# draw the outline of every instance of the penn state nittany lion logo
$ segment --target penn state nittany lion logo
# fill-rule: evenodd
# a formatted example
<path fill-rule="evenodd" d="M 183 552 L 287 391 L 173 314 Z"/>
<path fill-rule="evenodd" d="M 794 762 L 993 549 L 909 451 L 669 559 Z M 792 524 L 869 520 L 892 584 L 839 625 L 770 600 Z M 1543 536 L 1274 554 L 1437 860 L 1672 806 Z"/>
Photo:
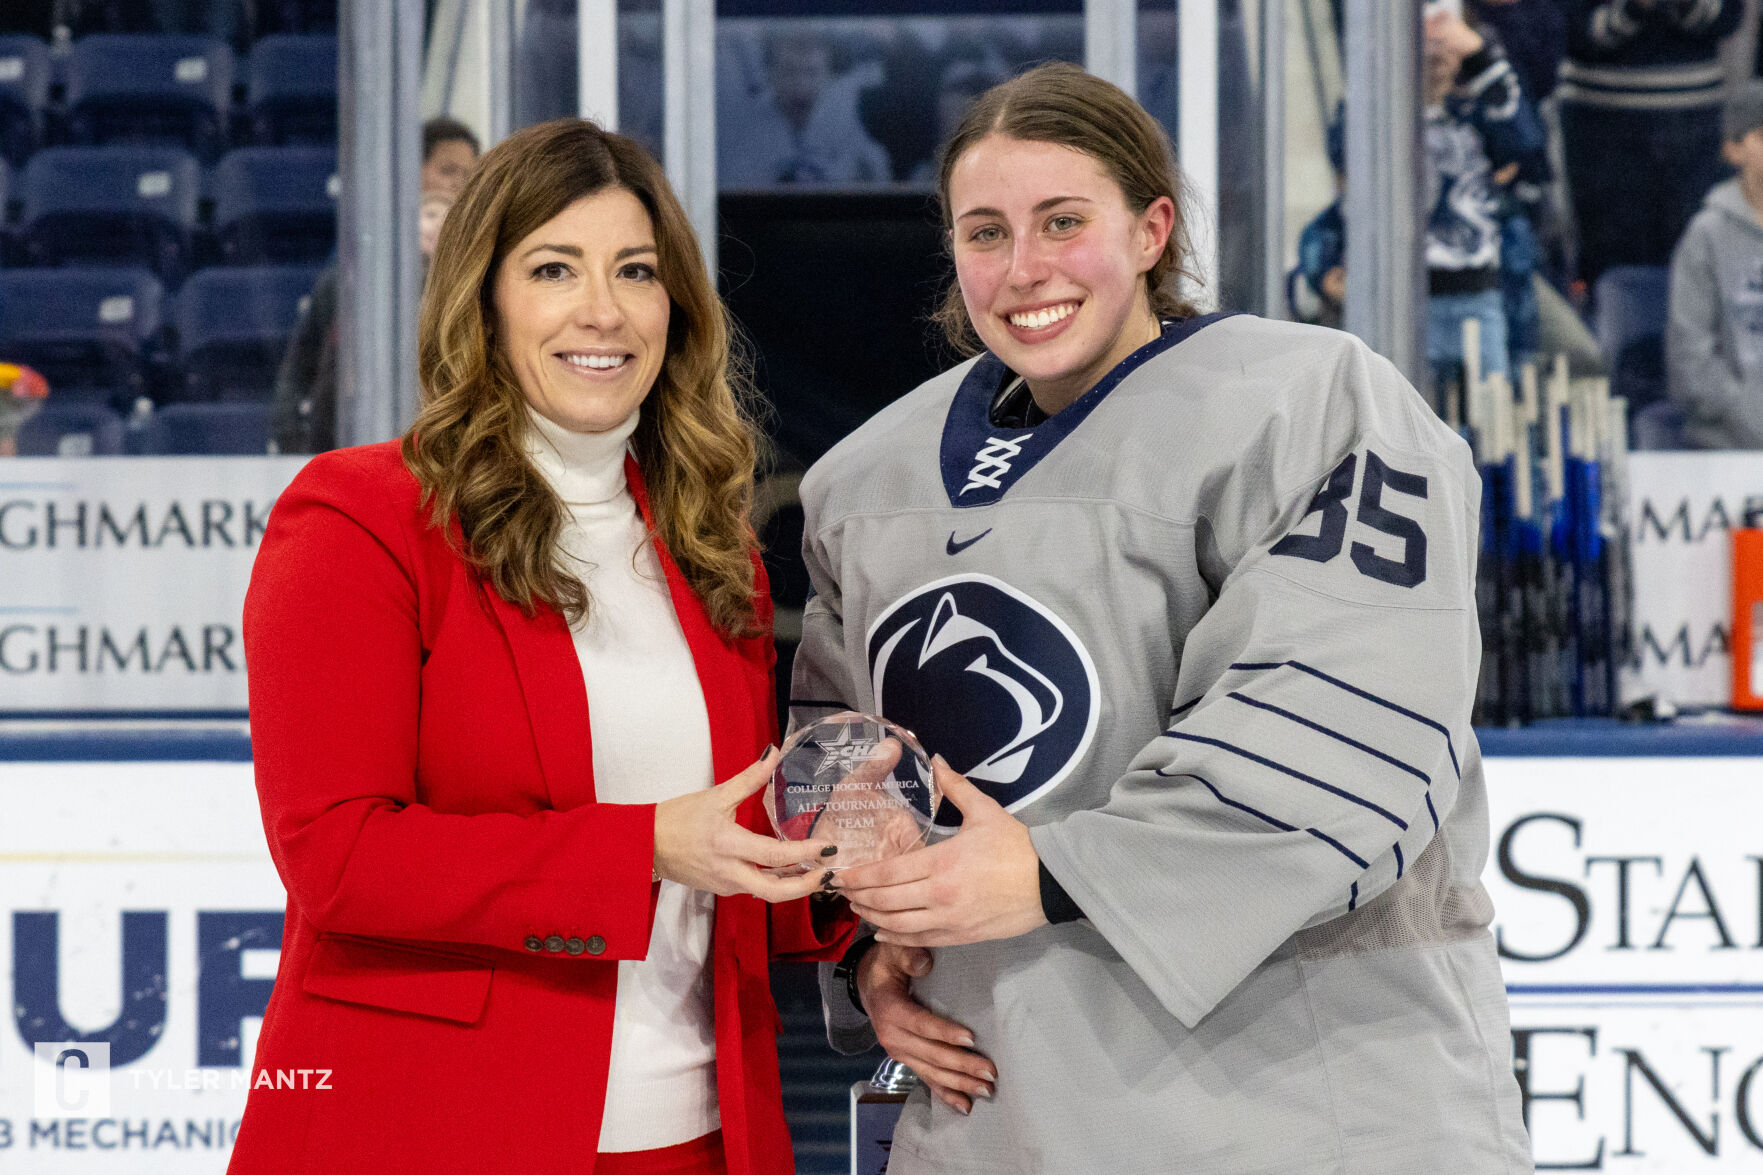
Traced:
<path fill-rule="evenodd" d="M 914 732 L 928 751 L 942 754 L 952 766 L 1012 812 L 1024 806 L 1063 781 L 1087 749 L 1098 723 L 1098 677 L 1088 654 L 1067 624 L 1039 602 L 991 576 L 961 575 L 924 585 L 885 609 L 869 629 L 867 654 L 877 713 Z M 960 822 L 953 805 L 942 805 L 937 823 L 952 826 Z"/>

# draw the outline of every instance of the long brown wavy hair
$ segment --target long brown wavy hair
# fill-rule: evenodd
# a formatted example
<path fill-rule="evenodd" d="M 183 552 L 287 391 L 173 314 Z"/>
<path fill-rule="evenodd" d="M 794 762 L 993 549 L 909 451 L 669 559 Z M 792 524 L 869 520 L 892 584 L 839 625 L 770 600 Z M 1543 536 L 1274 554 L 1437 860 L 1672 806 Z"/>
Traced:
<path fill-rule="evenodd" d="M 654 530 L 719 630 L 726 636 L 751 635 L 756 623 L 754 554 L 757 546 L 749 522 L 759 438 L 745 405 L 746 380 L 730 366 L 730 329 L 709 277 L 689 220 L 654 159 L 636 142 L 579 119 L 560 119 L 522 129 L 483 156 L 439 234 L 420 312 L 417 343 L 423 407 L 401 443 L 404 461 L 421 485 L 434 525 L 444 529 L 456 518 L 465 544 L 461 553 L 501 596 L 532 616 L 542 602 L 577 623 L 588 613 L 587 587 L 558 562 L 558 539 L 567 517 L 563 503 L 524 453 L 523 438 L 530 425 L 525 398 L 497 338 L 492 294 L 499 265 L 516 244 L 576 201 L 614 187 L 630 191 L 648 211 L 657 236 L 657 274 L 671 301 L 666 355 L 631 442 L 651 503 Z"/>
<path fill-rule="evenodd" d="M 967 150 L 993 133 L 1024 141 L 1053 143 L 1085 153 L 1100 162 L 1120 188 L 1131 211 L 1140 215 L 1159 197 L 1169 197 L 1175 206 L 1174 225 L 1162 253 L 1144 277 L 1150 308 L 1159 319 L 1190 317 L 1199 312 L 1179 291 L 1179 279 L 1196 277 L 1184 264 L 1192 252 L 1183 215 L 1184 184 L 1168 138 L 1161 125 L 1124 91 L 1072 64 L 1056 62 L 1039 66 L 986 91 L 975 100 L 942 153 L 937 184 L 945 232 L 954 230 L 950 186 L 953 168 Z M 984 348 L 966 310 L 958 282 L 951 279 L 932 318 L 956 352 L 971 356 Z"/>

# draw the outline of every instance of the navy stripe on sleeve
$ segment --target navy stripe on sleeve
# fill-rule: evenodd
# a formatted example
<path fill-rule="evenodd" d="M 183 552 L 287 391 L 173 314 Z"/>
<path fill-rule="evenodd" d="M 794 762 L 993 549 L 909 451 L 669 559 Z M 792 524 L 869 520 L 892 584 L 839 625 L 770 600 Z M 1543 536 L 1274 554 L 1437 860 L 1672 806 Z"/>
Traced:
<path fill-rule="evenodd" d="M 1280 662 L 1264 663 L 1235 663 L 1230 666 L 1231 670 L 1252 671 L 1267 671 L 1285 667 L 1290 667 L 1399 714 L 1437 731 L 1444 736 L 1455 774 L 1461 779 L 1461 769 L 1449 730 L 1442 724 L 1421 714 L 1336 678 L 1324 672 L 1294 660 Z"/>
<path fill-rule="evenodd" d="M 1175 707 L 1169 712 L 1169 719 L 1173 720 L 1180 715 L 1191 709 L 1201 701 L 1201 697 L 1196 697 L 1188 702 Z"/>
<path fill-rule="evenodd" d="M 1363 869 L 1369 869 L 1369 863 L 1352 851 L 1339 841 L 1315 828 L 1305 828 L 1306 832 L 1332 846 Z M 1354 882 L 1355 894 L 1357 886 Z"/>
<path fill-rule="evenodd" d="M 1409 825 L 1398 816 L 1372 801 L 1300 771 L 1219 739 L 1173 730 L 1165 731 L 1166 737 L 1214 746 L 1309 784 L 1376 813 L 1405 832 Z"/>
<path fill-rule="evenodd" d="M 1244 812 L 1282 831 L 1298 831 L 1297 827 L 1274 817 L 1253 807 L 1227 797 L 1214 785 L 1203 777 L 1184 771 L 1167 775 L 1160 769 L 1154 773 L 1164 778 L 1193 778 L 1207 788 L 1220 803 Z"/>
<path fill-rule="evenodd" d="M 1430 777 L 1419 769 L 1377 749 L 1278 706 L 1257 700 L 1233 690 L 1226 696 L 1237 701 L 1282 717 L 1332 738 L 1383 761 L 1413 776 L 1430 785 Z"/>
<path fill-rule="evenodd" d="M 1154 773 L 1163 778 L 1191 778 L 1202 784 L 1221 804 L 1244 812 L 1279 830 L 1289 832 L 1302 831 L 1329 845 L 1361 868 L 1369 868 L 1367 862 L 1338 841 L 1314 828 L 1307 827 L 1302 829 L 1225 795 L 1222 791 L 1205 778 L 1188 771 L 1179 771 L 1169 775 L 1160 769 Z"/>

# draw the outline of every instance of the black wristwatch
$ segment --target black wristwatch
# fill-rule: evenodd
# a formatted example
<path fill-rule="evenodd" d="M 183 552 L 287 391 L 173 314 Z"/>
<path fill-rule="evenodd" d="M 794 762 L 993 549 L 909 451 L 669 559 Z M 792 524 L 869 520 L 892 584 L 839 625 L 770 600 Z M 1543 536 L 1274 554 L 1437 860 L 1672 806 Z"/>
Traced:
<path fill-rule="evenodd" d="M 835 967 L 833 973 L 835 982 L 842 979 L 850 1002 L 860 1012 L 868 1015 L 862 1001 L 857 981 L 858 965 L 871 948 L 877 944 L 876 936 L 872 933 L 856 938 Z"/>

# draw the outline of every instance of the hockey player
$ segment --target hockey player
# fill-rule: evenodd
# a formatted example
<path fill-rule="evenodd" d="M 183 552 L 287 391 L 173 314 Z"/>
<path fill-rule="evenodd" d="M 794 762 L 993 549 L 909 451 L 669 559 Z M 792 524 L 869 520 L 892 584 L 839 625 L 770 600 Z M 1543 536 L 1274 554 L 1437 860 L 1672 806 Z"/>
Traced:
<path fill-rule="evenodd" d="M 938 179 L 957 278 L 942 317 L 979 355 L 901 398 L 830 452 L 804 479 L 805 553 L 813 584 L 792 686 L 795 725 L 847 707 L 889 716 L 938 754 L 950 836 L 916 853 L 843 872 L 841 888 L 877 932 L 822 976 L 832 1043 L 856 1051 L 876 1038 L 927 1083 L 904 1107 L 889 1160 L 895 1173 L 1478 1173 L 1530 1171 L 1487 897 L 1478 880 L 1489 840 L 1481 764 L 1469 720 L 1479 649 L 1471 576 L 1480 495 L 1468 452 L 1388 363 L 1342 332 L 1195 312 L 1173 292 L 1183 256 L 1178 183 L 1166 137 L 1129 96 L 1070 65 L 1033 70 L 982 95 L 948 146 Z"/>

